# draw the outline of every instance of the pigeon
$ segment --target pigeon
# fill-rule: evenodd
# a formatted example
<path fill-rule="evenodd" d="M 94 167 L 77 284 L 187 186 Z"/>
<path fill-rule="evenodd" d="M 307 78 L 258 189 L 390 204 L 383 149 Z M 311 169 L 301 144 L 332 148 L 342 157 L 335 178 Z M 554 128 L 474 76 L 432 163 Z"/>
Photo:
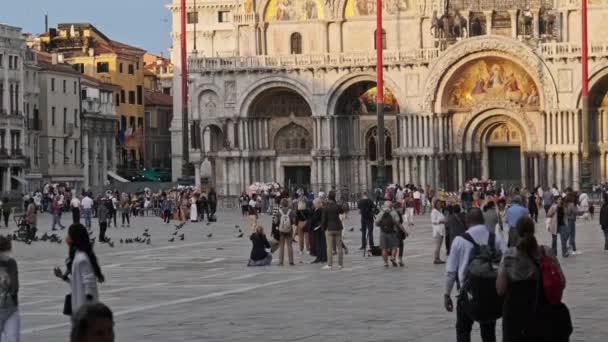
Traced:
<path fill-rule="evenodd" d="M 181 241 L 184 241 L 185 237 L 185 236 L 186 235 L 182 234 L 179 236 Z"/>
<path fill-rule="evenodd" d="M 242 233 L 241 233 L 236 237 L 238 238 L 242 238 L 244 234 Z"/>
<path fill-rule="evenodd" d="M 239 225 L 235 225 L 235 229 L 239 229 L 240 228 Z"/>
<path fill-rule="evenodd" d="M 225 248 L 219 247 L 217 247 L 216 250 L 222 250 Z"/>
<path fill-rule="evenodd" d="M 176 236 L 178 233 L 178 231 L 175 231 L 171 234 L 174 236 Z"/>
<path fill-rule="evenodd" d="M 213 237 L 212 236 L 212 233 L 210 233 L 206 236 L 209 238 Z"/>
<path fill-rule="evenodd" d="M 175 238 L 171 238 L 167 241 L 171 242 L 174 242 Z"/>
<path fill-rule="evenodd" d="M 114 248 L 114 243 L 112 241 L 108 241 L 108 245 L 112 248 Z"/>
<path fill-rule="evenodd" d="M 120 244 L 123 244 L 123 239 L 120 239 Z"/>
<path fill-rule="evenodd" d="M 207 226 L 211 225 L 211 222 L 207 222 L 206 224 Z"/>
<path fill-rule="evenodd" d="M 351 232 L 355 231 L 354 230 L 354 227 L 352 227 L 348 230 Z"/>
<path fill-rule="evenodd" d="M 146 242 L 147 245 L 150 245 L 151 244 L 151 240 L 149 237 Z"/>
<path fill-rule="evenodd" d="M 242 233 L 242 231 L 243 230 L 239 229 L 239 233 Z"/>

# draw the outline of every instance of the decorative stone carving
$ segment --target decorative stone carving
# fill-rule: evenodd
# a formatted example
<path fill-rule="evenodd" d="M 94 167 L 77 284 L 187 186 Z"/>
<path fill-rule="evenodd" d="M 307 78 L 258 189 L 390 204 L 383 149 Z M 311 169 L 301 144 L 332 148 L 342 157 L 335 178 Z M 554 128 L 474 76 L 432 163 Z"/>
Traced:
<path fill-rule="evenodd" d="M 542 103 L 545 108 L 557 108 L 556 100 L 557 96 L 555 84 L 550 73 L 541 59 L 534 52 L 531 48 L 524 44 L 508 38 L 496 36 L 490 37 L 476 37 L 467 39 L 451 46 L 429 67 L 430 73 L 427 78 L 423 101 L 423 111 L 433 112 L 438 90 L 441 83 L 444 80 L 450 79 L 455 70 L 450 70 L 454 64 L 471 54 L 485 52 L 488 56 L 493 51 L 505 53 L 511 56 L 514 60 L 519 61 L 525 66 L 526 70 L 533 72 L 532 76 L 541 82 L 539 86 L 544 90 Z"/>
<path fill-rule="evenodd" d="M 199 112 L 202 119 L 207 118 L 213 117 L 217 116 L 219 99 L 218 95 L 214 92 L 210 90 L 207 90 L 202 92 L 199 96 L 198 102 L 199 108 Z"/>
<path fill-rule="evenodd" d="M 236 81 L 232 80 L 228 81 L 225 81 L 224 84 L 224 99 L 226 104 L 234 104 L 236 101 Z"/>

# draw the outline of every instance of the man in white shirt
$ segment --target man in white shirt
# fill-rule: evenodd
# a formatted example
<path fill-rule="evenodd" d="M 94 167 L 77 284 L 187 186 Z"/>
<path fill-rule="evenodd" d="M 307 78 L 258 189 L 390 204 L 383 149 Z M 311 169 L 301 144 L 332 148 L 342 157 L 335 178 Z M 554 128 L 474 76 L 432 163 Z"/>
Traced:
<path fill-rule="evenodd" d="M 90 231 L 91 227 L 91 221 L 93 206 L 93 201 L 90 196 L 88 192 L 86 192 L 83 199 L 82 198 L 81 205 L 83 214 L 85 221 L 85 225 Z"/>
<path fill-rule="evenodd" d="M 448 312 L 453 312 L 453 303 L 451 297 L 451 293 L 456 280 L 460 284 L 464 283 L 470 255 L 474 245 L 459 235 L 452 242 L 446 268 L 446 290 L 444 298 L 445 307 Z M 481 245 L 487 245 L 491 234 L 484 224 L 483 214 L 479 208 L 471 208 L 466 215 L 466 220 L 468 228 L 467 232 L 475 242 Z M 471 341 L 470 335 L 474 321 L 467 315 L 461 305 L 457 305 L 457 320 L 456 324 L 457 342 L 467 341 Z M 496 321 L 489 321 L 480 323 L 481 336 L 483 342 L 492 342 L 496 341 L 495 332 Z M 495 250 L 506 251 L 506 246 L 500 234 L 495 236 Z"/>
<path fill-rule="evenodd" d="M 70 203 L 73 219 L 73 223 L 80 223 L 80 207 L 81 203 L 77 196 L 74 196 L 71 201 Z"/>

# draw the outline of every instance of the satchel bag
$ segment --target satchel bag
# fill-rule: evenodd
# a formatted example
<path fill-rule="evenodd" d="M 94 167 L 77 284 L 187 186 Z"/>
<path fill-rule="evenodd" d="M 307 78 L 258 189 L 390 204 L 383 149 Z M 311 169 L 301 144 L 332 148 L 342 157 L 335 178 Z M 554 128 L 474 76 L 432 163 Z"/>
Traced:
<path fill-rule="evenodd" d="M 63 314 L 67 316 L 71 316 L 72 314 L 72 300 L 71 294 L 66 294 L 68 295 L 65 295 L 63 311 Z"/>

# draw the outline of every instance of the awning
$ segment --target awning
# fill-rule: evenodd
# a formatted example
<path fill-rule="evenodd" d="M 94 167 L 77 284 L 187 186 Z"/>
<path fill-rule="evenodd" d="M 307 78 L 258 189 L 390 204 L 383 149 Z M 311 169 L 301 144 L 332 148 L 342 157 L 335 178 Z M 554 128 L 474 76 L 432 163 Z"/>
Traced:
<path fill-rule="evenodd" d="M 114 172 L 109 170 L 107 172 L 107 175 L 111 177 L 120 182 L 124 183 L 128 183 L 130 181 L 120 176 Z"/>
<path fill-rule="evenodd" d="M 18 176 L 12 175 L 11 177 L 16 180 L 20 183 L 24 185 L 27 185 L 28 181 L 23 178 Z"/>

